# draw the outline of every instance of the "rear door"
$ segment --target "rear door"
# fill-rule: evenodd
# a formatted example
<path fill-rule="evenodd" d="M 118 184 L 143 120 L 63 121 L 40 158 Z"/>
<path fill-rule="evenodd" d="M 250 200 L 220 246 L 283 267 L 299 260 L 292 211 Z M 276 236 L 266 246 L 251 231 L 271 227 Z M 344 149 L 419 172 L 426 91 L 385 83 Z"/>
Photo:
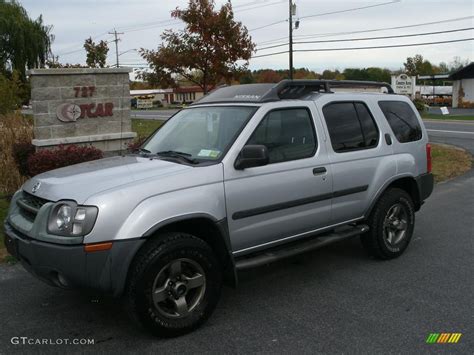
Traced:
<path fill-rule="evenodd" d="M 318 102 L 330 138 L 327 146 L 333 174 L 333 187 L 332 224 L 341 223 L 357 219 L 363 216 L 371 200 L 383 183 L 396 174 L 396 162 L 392 155 L 392 146 L 385 141 L 385 133 L 389 132 L 387 125 L 380 120 L 376 121 L 374 117 L 374 104 L 370 98 L 360 96 L 356 100 L 352 95 L 332 97 L 326 96 Z"/>
<path fill-rule="evenodd" d="M 331 200 L 331 174 L 321 125 L 318 120 L 314 121 L 311 102 L 304 106 L 286 102 L 272 109 L 260 109 L 224 160 L 224 173 L 227 215 L 232 247 L 236 254 L 243 254 L 301 236 L 306 232 L 325 226 L 330 218 Z M 269 150 L 270 160 L 269 165 L 241 170 L 234 169 L 235 159 L 245 144 L 265 144 Z"/>

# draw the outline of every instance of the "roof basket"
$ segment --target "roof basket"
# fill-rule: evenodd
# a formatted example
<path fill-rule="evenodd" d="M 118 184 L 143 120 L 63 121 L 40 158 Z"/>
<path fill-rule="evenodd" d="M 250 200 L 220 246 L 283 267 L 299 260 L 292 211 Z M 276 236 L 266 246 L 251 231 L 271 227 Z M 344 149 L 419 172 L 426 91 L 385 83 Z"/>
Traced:
<path fill-rule="evenodd" d="M 270 99 L 276 93 L 279 99 L 295 99 L 300 98 L 311 92 L 319 92 L 332 93 L 331 88 L 360 88 L 364 89 L 369 88 L 387 88 L 387 93 L 394 94 L 392 87 L 388 83 L 371 81 L 334 80 L 283 80 L 277 84 L 272 92 L 267 95 Z"/>
<path fill-rule="evenodd" d="M 359 88 L 363 89 L 370 88 L 386 88 L 387 93 L 391 94 L 395 93 L 389 83 L 369 81 L 333 80 L 283 80 L 276 84 L 253 84 L 230 86 L 219 88 L 213 91 L 196 102 L 193 105 L 205 104 L 210 103 L 241 102 L 258 103 L 276 101 L 287 99 L 300 99 L 312 93 L 332 93 L 331 88 Z"/>

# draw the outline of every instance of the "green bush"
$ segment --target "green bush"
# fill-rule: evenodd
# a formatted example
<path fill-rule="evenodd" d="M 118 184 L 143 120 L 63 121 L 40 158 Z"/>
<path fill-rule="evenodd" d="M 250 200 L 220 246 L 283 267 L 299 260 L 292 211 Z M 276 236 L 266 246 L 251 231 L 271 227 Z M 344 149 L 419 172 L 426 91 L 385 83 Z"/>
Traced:
<path fill-rule="evenodd" d="M 20 95 L 21 93 L 19 81 L 14 73 L 12 80 L 1 74 L 0 75 L 0 114 L 6 114 L 13 111 L 18 108 L 21 103 Z"/>
<path fill-rule="evenodd" d="M 413 103 L 418 111 L 421 112 L 425 111 L 426 110 L 426 106 L 424 101 L 421 99 L 415 99 L 414 98 Z"/>

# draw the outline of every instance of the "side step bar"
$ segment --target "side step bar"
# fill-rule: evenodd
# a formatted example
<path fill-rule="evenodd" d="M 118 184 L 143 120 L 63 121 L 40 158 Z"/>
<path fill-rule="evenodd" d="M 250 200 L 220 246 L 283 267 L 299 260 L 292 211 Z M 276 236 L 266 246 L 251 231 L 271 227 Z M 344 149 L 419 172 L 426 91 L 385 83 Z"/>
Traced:
<path fill-rule="evenodd" d="M 322 234 L 308 239 L 301 242 L 294 243 L 290 246 L 280 246 L 250 256 L 246 256 L 236 260 L 236 268 L 238 271 L 256 267 L 290 257 L 313 250 L 317 249 L 330 244 L 359 235 L 368 231 L 369 230 L 369 226 L 361 224 L 362 225 L 343 227 L 340 229 L 327 234 Z"/>

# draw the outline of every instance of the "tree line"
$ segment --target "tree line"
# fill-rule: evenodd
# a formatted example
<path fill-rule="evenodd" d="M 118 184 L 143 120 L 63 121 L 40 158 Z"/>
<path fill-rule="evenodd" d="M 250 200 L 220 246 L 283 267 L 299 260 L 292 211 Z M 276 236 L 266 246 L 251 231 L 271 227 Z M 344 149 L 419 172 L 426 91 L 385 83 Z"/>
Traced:
<path fill-rule="evenodd" d="M 242 23 L 235 20 L 231 2 L 227 2 L 217 9 L 214 0 L 189 0 L 188 7 L 184 9 L 177 8 L 171 12 L 171 17 L 182 21 L 185 26 L 180 30 L 165 30 L 161 36 L 161 42 L 156 49 L 141 48 L 139 52 L 141 56 L 148 64 L 149 68 L 141 72 L 141 78 L 148 84 L 135 86 L 141 87 L 145 86 L 166 88 L 187 85 L 199 85 L 205 93 L 216 85 L 223 84 L 277 82 L 288 77 L 288 70 L 263 69 L 259 70 L 251 70 L 247 67 L 256 47 L 247 29 Z M 61 63 L 58 57 L 53 55 L 51 48 L 54 38 L 52 26 L 44 24 L 41 16 L 36 19 L 31 19 L 24 8 L 15 0 L 10 1 L 0 0 L 0 109 L 7 106 L 3 101 L 14 102 L 10 105 L 18 105 L 18 101 L 27 102 L 29 95 L 29 87 L 26 75 L 27 68 L 49 67 L 54 68 L 94 67 L 102 68 L 107 66 L 106 60 L 109 49 L 106 41 L 94 42 L 91 37 L 85 40 L 86 64 Z M 394 72 L 386 68 L 372 67 L 364 68 L 328 69 L 318 73 L 308 68 L 297 68 L 294 72 L 294 79 L 309 79 L 364 80 L 390 82 L 392 74 L 404 72 L 410 75 L 429 75 L 441 73 L 451 73 L 468 63 L 455 56 L 452 62 L 435 64 L 418 54 L 407 58 L 401 69 Z M 12 95 L 21 98 L 12 101 Z"/>

